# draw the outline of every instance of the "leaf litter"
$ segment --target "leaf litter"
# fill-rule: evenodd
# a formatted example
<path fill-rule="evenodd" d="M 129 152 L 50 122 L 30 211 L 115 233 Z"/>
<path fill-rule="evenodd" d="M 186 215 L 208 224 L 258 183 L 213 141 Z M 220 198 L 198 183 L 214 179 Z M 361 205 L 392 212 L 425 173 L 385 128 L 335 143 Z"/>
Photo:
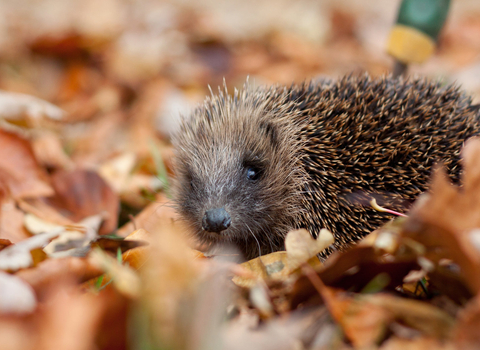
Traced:
<path fill-rule="evenodd" d="M 480 219 L 480 140 L 469 140 L 461 152 L 465 164 L 461 186 L 451 184 L 440 163 L 433 173 L 429 193 L 418 198 L 405 218 L 398 218 L 374 232 L 353 248 L 320 262 L 315 255 L 331 243 L 332 235 L 324 230 L 316 241 L 304 229 L 288 233 L 285 250 L 242 263 L 235 250 L 206 257 L 175 213 L 168 189 L 168 179 L 174 176 L 169 135 L 178 127 L 179 119 L 208 95 L 207 85 L 221 85 L 225 76 L 227 83 L 241 87 L 247 75 L 258 84 L 285 83 L 318 77 L 334 77 L 362 69 L 376 75 L 388 71 L 392 65 L 384 53 L 380 33 L 388 34 L 396 9 L 396 4 L 325 1 L 313 4 L 308 0 L 301 0 L 287 10 L 287 1 L 249 0 L 239 6 L 215 1 L 177 4 L 146 0 L 138 3 L 119 0 L 61 2 L 50 0 L 39 3 L 27 0 L 29 6 L 0 2 L 0 12 L 8 14 L 0 25 L 0 340 L 2 349 L 334 349 L 477 349 L 480 345 Z M 480 86 L 472 73 L 478 65 L 480 25 L 480 9 L 475 1 L 463 1 L 452 13 L 436 57 L 423 66 L 412 67 L 412 72 L 455 79 L 478 99 Z"/>

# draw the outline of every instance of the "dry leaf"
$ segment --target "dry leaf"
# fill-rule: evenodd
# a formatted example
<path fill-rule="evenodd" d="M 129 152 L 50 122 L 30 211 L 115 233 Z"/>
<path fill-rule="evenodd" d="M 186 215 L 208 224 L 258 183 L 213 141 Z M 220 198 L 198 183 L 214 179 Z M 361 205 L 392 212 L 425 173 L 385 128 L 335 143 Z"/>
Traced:
<path fill-rule="evenodd" d="M 149 252 L 151 248 L 148 246 L 140 246 L 127 251 L 123 253 L 122 258 L 123 261 L 133 268 L 137 270 L 145 264 L 147 257 L 148 259 Z M 147 231 L 142 229 L 138 229 L 133 232 L 125 238 L 131 241 L 139 241 L 150 242 L 151 236 Z"/>
<path fill-rule="evenodd" d="M 246 288 L 250 288 L 254 286 L 258 283 L 258 279 L 270 279 L 281 280 L 287 277 L 291 272 L 287 266 L 287 253 L 283 251 L 279 251 L 247 261 L 241 264 L 242 267 L 247 270 L 251 274 L 238 275 L 234 276 L 233 281 L 236 285 Z"/>
<path fill-rule="evenodd" d="M 147 262 L 139 271 L 142 278 L 142 295 L 141 304 L 147 311 L 148 317 L 151 322 L 151 332 L 162 339 L 162 344 L 185 344 L 185 335 L 180 328 L 173 326 L 179 322 L 187 324 L 191 321 L 192 308 L 187 306 L 186 302 L 193 299 L 198 286 L 201 267 L 195 254 L 188 246 L 181 228 L 168 218 L 168 210 L 163 217 L 164 221 L 161 226 L 156 228 L 156 233 L 152 233 L 150 252 Z M 162 211 L 157 213 L 162 216 Z"/>
<path fill-rule="evenodd" d="M 108 303 L 108 299 L 99 297 L 91 294 L 86 294 L 78 290 L 73 283 L 67 279 L 67 281 L 59 281 L 52 287 L 47 295 L 47 302 L 43 302 L 43 313 L 37 331 L 38 340 L 35 345 L 35 349 L 43 350 L 56 349 L 65 349 L 78 350 L 91 349 L 95 348 L 97 330 Z"/>
<path fill-rule="evenodd" d="M 404 277 L 413 270 L 420 270 L 416 257 L 400 258 L 390 261 L 384 258 L 382 253 L 380 256 L 374 247 L 369 247 L 355 246 L 345 252 L 330 256 L 317 274 L 325 285 L 355 292 L 363 291 L 366 286 L 374 287 L 376 292 L 383 290 L 395 290 L 396 287 L 402 285 Z M 308 279 L 305 276 L 300 278 L 295 283 L 291 295 L 291 307 L 294 308 L 312 298 L 318 298 L 318 293 Z M 375 286 L 371 286 L 372 282 L 377 282 Z"/>
<path fill-rule="evenodd" d="M 451 335 L 455 320 L 444 311 L 427 303 L 416 300 L 396 297 L 396 296 L 385 294 L 377 294 L 375 295 L 365 295 L 360 297 L 358 302 L 363 302 L 380 307 L 385 310 L 394 318 L 402 324 L 420 331 L 424 334 L 442 340 L 448 339 Z"/>
<path fill-rule="evenodd" d="M 103 215 L 100 214 L 88 217 L 76 224 L 64 227 L 59 237 L 51 241 L 43 250 L 46 253 L 51 257 L 57 258 L 69 256 L 84 256 L 90 249 L 90 243 L 97 238 L 99 228 L 103 220 Z"/>
<path fill-rule="evenodd" d="M 349 297 L 344 293 L 336 291 L 332 289 L 328 289 L 328 293 L 323 294 L 323 297 L 328 296 L 328 304 L 334 318 L 340 325 L 348 338 L 356 348 L 367 348 L 379 343 L 386 335 L 388 324 L 394 319 L 388 311 L 381 307 L 374 304 Z"/>
<path fill-rule="evenodd" d="M 470 301 L 462 311 L 460 311 L 454 333 L 455 335 L 455 343 L 458 348 L 468 350 L 478 349 L 480 342 L 480 336 L 479 332 L 480 326 L 480 296 L 478 295 Z"/>
<path fill-rule="evenodd" d="M 20 314 L 32 312 L 36 307 L 37 303 L 35 294 L 31 286 L 29 285 L 19 277 L 0 271 L 0 314 L 9 314 L 11 313 Z"/>
<path fill-rule="evenodd" d="M 48 168 L 67 169 L 72 169 L 74 165 L 65 152 L 59 136 L 51 132 L 43 131 L 40 133 L 36 134 L 32 141 L 32 146 L 35 156 L 39 163 Z"/>
<path fill-rule="evenodd" d="M 11 195 L 16 199 L 31 197 L 49 196 L 53 194 L 53 190 L 48 183 L 48 176 L 44 170 L 39 165 L 35 158 L 31 147 L 28 141 L 23 139 L 15 134 L 0 130 L 0 181 L 7 185 Z"/>
<path fill-rule="evenodd" d="M 285 246 L 287 253 L 287 261 L 289 269 L 293 270 L 297 268 L 302 264 L 306 262 L 311 258 L 315 256 L 331 245 L 334 241 L 333 235 L 328 230 L 324 229 L 321 230 L 317 239 L 314 239 L 306 229 L 300 229 L 298 230 L 290 231 L 285 238 Z"/>
<path fill-rule="evenodd" d="M 72 257 L 65 257 L 67 258 L 51 259 L 47 259 L 34 268 L 30 268 L 18 271 L 15 275 L 21 278 L 34 288 L 33 289 L 39 294 L 40 294 L 49 288 L 53 284 L 66 279 L 71 279 L 75 281 L 82 282 L 89 280 L 102 274 L 104 272 L 86 258 Z"/>
<path fill-rule="evenodd" d="M 100 214 L 105 215 L 105 220 L 99 231 L 100 234 L 110 233 L 117 228 L 117 224 L 119 208 L 119 201 L 118 196 L 106 183 L 98 174 L 92 171 L 85 170 L 61 171 L 54 172 L 52 179 L 52 183 L 55 190 L 55 196 L 50 199 L 51 203 L 64 213 L 68 217 L 73 221 L 77 222 L 87 217 Z"/>
<path fill-rule="evenodd" d="M 22 241 L 16 244 L 7 247 L 0 252 L 0 269 L 7 271 L 16 271 L 22 268 L 30 267 L 34 262 L 31 253 L 34 249 L 42 248 L 63 231 L 63 227 L 49 232 L 42 233 Z"/>
<path fill-rule="evenodd" d="M 29 213 L 27 213 L 24 217 L 24 225 L 28 232 L 32 234 L 39 234 L 44 232 L 48 232 L 53 230 L 62 228 L 64 227 L 41 219 L 34 215 Z"/>
<path fill-rule="evenodd" d="M 391 337 L 379 348 L 382 350 L 402 350 L 406 349 L 411 350 L 423 350 L 427 349 L 446 350 L 453 350 L 455 349 L 452 345 L 440 342 L 440 341 L 431 337 L 424 337 L 412 339 L 405 339 L 397 337 Z M 461 349 L 466 349 L 465 347 Z"/>
<path fill-rule="evenodd" d="M 132 152 L 126 152 L 104 163 L 100 168 L 99 173 L 107 182 L 117 193 L 121 193 L 125 187 L 128 180 L 136 163 L 136 155 Z"/>
<path fill-rule="evenodd" d="M 13 124 L 32 127 L 39 125 L 43 118 L 46 118 L 54 120 L 60 120 L 63 116 L 64 112 L 59 108 L 50 103 L 33 96 L 17 93 L 0 91 L 0 117 Z"/>
<path fill-rule="evenodd" d="M 8 239 L 4 239 L 0 238 L 0 250 L 2 250 L 2 249 L 11 245 L 12 245 L 12 242 L 9 240 Z"/>
<path fill-rule="evenodd" d="M 15 201 L 11 200 L 5 202 L 1 205 L 0 220 L 0 237 L 5 239 L 9 239 L 13 243 L 18 242 L 28 238 L 31 236 L 24 226 L 24 212 L 17 208 Z"/>
<path fill-rule="evenodd" d="M 467 142 L 462 152 L 464 161 L 463 184 L 462 190 L 451 184 L 444 170 L 438 167 L 435 171 L 430 189 L 431 193 L 422 197 L 417 201 L 404 225 L 405 234 L 424 245 L 426 250 L 425 257 L 437 264 L 442 259 L 450 259 L 460 266 L 459 272 L 464 282 L 473 294 L 480 293 L 480 250 L 477 250 L 472 241 L 472 231 L 480 226 L 480 173 L 480 138 L 471 138 Z"/>
<path fill-rule="evenodd" d="M 114 258 L 103 252 L 98 248 L 91 251 L 90 258 L 91 262 L 97 265 L 106 272 L 113 281 L 113 283 L 119 292 L 130 298 L 138 298 L 140 291 L 140 278 L 130 267 L 121 264 Z"/>

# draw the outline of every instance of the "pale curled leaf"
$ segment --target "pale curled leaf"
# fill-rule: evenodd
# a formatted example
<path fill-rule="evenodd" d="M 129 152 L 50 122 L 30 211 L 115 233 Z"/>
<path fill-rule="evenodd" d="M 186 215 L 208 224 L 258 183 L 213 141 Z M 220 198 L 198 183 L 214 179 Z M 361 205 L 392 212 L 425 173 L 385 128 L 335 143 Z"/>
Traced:
<path fill-rule="evenodd" d="M 332 233 L 326 229 L 322 229 L 317 239 L 314 239 L 306 229 L 292 230 L 287 235 L 285 241 L 285 245 L 287 253 L 287 260 L 289 268 L 292 270 L 296 268 L 321 252 L 333 243 L 334 239 Z"/>
<path fill-rule="evenodd" d="M 35 294 L 32 287 L 20 278 L 16 276 L 0 271 L 0 314 L 9 314 L 13 313 L 18 314 L 22 314 L 32 312 L 36 307 L 37 303 Z"/>
<path fill-rule="evenodd" d="M 63 231 L 63 228 L 59 228 L 48 232 L 42 233 L 25 240 L 13 245 L 7 247 L 0 252 L 0 270 L 14 271 L 31 266 L 34 263 L 30 252 L 35 249 L 42 248 Z"/>
<path fill-rule="evenodd" d="M 84 256 L 88 250 L 88 248 L 91 241 L 98 237 L 98 230 L 103 221 L 103 214 L 98 214 L 86 218 L 74 225 L 68 225 L 64 227 L 59 237 L 51 241 L 43 250 L 51 257 L 59 258 L 69 256 Z"/>
<path fill-rule="evenodd" d="M 30 213 L 26 213 L 24 217 L 24 225 L 27 230 L 32 234 L 38 234 L 51 231 L 55 229 L 63 228 L 62 226 L 49 222 L 40 218 L 35 215 Z"/>
<path fill-rule="evenodd" d="M 0 117 L 10 122 L 17 124 L 20 123 L 30 125 L 32 121 L 36 120 L 37 121 L 44 117 L 54 120 L 59 120 L 63 117 L 64 113 L 61 109 L 48 102 L 32 96 L 24 94 L 0 91 Z"/>

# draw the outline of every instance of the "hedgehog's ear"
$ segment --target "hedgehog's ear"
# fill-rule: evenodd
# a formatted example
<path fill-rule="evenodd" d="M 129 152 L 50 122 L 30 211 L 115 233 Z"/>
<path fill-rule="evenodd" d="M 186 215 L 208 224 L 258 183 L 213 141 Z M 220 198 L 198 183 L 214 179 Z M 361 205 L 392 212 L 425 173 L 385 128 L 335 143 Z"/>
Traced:
<path fill-rule="evenodd" d="M 278 143 L 278 133 L 277 126 L 272 123 L 272 122 L 265 121 L 260 124 L 260 129 L 264 131 L 265 136 L 269 138 L 271 143 L 274 147 L 276 147 Z"/>

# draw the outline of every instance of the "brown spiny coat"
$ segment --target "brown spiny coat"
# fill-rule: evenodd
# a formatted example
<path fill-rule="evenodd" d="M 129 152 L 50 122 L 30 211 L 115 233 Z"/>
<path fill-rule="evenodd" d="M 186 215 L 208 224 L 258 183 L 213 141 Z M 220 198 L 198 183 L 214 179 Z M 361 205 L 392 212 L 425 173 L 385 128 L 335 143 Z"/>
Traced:
<path fill-rule="evenodd" d="M 305 227 L 316 237 L 322 227 L 333 231 L 335 238 L 334 246 L 326 253 L 349 246 L 391 218 L 388 214 L 379 213 L 366 204 L 369 197 L 375 197 L 390 208 L 402 211 L 426 188 L 432 166 L 440 160 L 446 165 L 454 181 L 460 176 L 459 154 L 463 141 L 479 132 L 479 108 L 471 103 L 470 98 L 456 88 L 423 79 L 372 78 L 365 74 L 361 77 L 349 76 L 334 82 L 328 81 L 313 82 L 285 87 L 255 88 L 247 84 L 242 91 L 230 96 L 224 90 L 212 96 L 182 123 L 181 129 L 174 139 L 177 179 L 175 187 L 175 201 L 179 212 L 201 241 L 210 244 L 228 242 L 235 244 L 247 258 L 282 249 L 284 235 L 292 228 Z M 208 209 L 223 207 L 231 216 L 231 225 L 219 234 L 202 230 L 202 218 Z"/>

